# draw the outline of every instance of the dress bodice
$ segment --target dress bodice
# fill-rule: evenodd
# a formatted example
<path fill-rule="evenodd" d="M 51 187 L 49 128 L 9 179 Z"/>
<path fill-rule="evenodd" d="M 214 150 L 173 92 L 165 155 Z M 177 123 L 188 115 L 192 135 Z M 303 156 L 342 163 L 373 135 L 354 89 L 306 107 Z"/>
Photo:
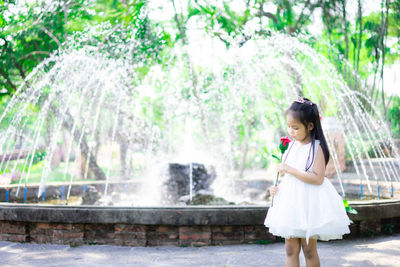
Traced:
<path fill-rule="evenodd" d="M 286 164 L 290 166 L 300 170 L 305 171 L 307 165 L 309 165 L 311 161 L 312 164 L 308 171 L 312 171 L 316 155 L 320 144 L 320 140 L 315 140 L 314 151 L 312 151 L 312 142 L 306 144 L 302 144 L 299 142 L 294 141 L 290 143 L 291 146 L 286 150 L 282 158 Z"/>

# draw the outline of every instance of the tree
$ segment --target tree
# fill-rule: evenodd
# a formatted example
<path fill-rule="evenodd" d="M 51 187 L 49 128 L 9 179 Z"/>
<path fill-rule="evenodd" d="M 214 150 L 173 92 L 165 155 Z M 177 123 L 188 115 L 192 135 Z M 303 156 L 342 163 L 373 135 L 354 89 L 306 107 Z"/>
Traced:
<path fill-rule="evenodd" d="M 93 1 L 81 0 L 75 1 L 63 0 L 61 1 L 22 2 L 10 1 L 0 4 L 0 46 L 1 50 L 0 59 L 0 94 L 12 95 L 23 82 L 30 72 L 45 59 L 62 47 L 67 39 L 72 33 L 84 31 L 86 27 L 108 21 L 116 28 L 121 27 L 129 28 L 137 41 L 138 48 L 132 49 L 131 59 L 154 60 L 163 47 L 168 35 L 155 34 L 153 26 L 146 14 L 146 0 L 126 1 Z M 109 36 L 104 36 L 103 42 L 107 43 Z"/>
<path fill-rule="evenodd" d="M 68 16 L 71 18 L 80 16 L 84 11 L 83 6 L 83 1 L 66 1 L 53 2 L 46 4 L 46 2 L 30 4 L 26 2 L 21 5 L 27 10 L 13 11 L 11 10 L 18 10 L 15 1 L 4 2 L 0 7 L 2 16 L 0 20 L 3 26 L 0 32 L 0 43 L 2 46 L 0 58 L 0 73 L 2 77 L 0 81 L 0 89 L 2 94 L 13 94 L 33 69 L 48 56 L 61 47 L 61 46 L 68 34 L 68 29 L 66 23 L 68 23 Z"/>

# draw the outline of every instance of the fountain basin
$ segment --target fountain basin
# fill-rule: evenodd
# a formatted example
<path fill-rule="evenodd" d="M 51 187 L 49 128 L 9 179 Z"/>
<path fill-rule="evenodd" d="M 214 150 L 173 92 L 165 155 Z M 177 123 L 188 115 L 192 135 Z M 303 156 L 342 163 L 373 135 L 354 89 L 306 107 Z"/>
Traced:
<path fill-rule="evenodd" d="M 65 206 L 47 205 L 0 204 L 0 220 L 1 228 L 0 239 L 9 241 L 79 245 L 84 244 L 101 244 L 135 246 L 149 246 L 166 245 L 189 246 L 220 245 L 248 243 L 256 243 L 261 244 L 279 241 L 280 238 L 272 236 L 263 224 L 268 207 L 264 206 L 213 206 L 127 207 Z M 350 218 L 355 222 L 350 227 L 351 233 L 344 238 L 364 236 L 386 232 L 395 232 L 400 230 L 400 200 L 382 200 L 380 201 L 354 201 L 349 204 L 357 210 L 359 214 L 351 214 Z"/>

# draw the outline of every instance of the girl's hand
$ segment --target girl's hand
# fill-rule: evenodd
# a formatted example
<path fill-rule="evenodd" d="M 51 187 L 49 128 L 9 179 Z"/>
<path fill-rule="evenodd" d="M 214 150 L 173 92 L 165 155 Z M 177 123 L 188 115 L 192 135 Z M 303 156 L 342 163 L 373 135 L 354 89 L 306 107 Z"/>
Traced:
<path fill-rule="evenodd" d="M 288 173 L 290 167 L 285 163 L 280 163 L 278 166 L 278 170 L 280 174 L 281 175 L 285 175 L 283 174 Z"/>
<path fill-rule="evenodd" d="M 278 190 L 278 186 L 272 186 L 270 187 L 269 188 L 269 189 L 271 196 L 275 196 Z"/>

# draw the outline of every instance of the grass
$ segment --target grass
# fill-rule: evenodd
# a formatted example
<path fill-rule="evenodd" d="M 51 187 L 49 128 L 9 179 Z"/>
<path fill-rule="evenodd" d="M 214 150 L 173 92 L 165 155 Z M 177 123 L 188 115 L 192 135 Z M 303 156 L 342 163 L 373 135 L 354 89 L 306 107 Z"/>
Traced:
<path fill-rule="evenodd" d="M 47 177 L 46 182 L 64 182 L 68 181 L 69 182 L 71 178 L 71 174 L 69 173 L 64 174 L 65 170 L 67 167 L 67 163 L 61 162 L 57 167 L 50 171 Z M 43 162 L 40 162 L 32 166 L 29 175 L 28 179 L 27 184 L 36 183 L 40 183 L 42 176 L 42 172 L 44 167 Z M 110 171 L 109 176 L 112 177 L 119 176 L 119 166 L 114 166 Z M 73 181 L 96 181 L 96 179 L 90 177 L 87 179 L 79 179 L 74 176 Z M 76 167 L 72 161 L 68 165 L 69 172 L 75 172 Z M 23 161 L 22 163 L 18 161 L 13 164 L 18 164 L 17 169 L 21 173 L 23 166 Z M 7 169 L 6 173 L 10 173 L 13 169 L 14 165 L 10 164 Z M 104 167 L 100 167 L 106 175 L 109 168 Z M 20 180 L 13 180 L 10 184 L 18 184 Z M 26 176 L 24 175 L 21 182 L 25 183 Z"/>

